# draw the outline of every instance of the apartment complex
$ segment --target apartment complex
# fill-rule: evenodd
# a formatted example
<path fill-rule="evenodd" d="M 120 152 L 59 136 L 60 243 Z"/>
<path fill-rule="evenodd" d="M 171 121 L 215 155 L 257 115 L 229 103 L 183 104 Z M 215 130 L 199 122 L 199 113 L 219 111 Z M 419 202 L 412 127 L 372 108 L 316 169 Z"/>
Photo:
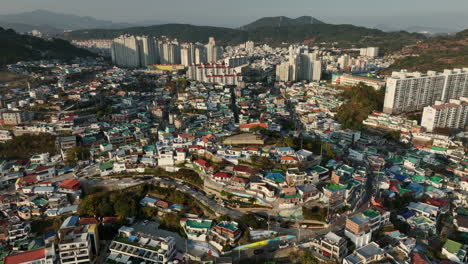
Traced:
<path fill-rule="evenodd" d="M 185 43 L 181 44 L 176 40 L 162 39 L 158 39 L 148 36 L 121 35 L 112 41 L 111 50 L 111 55 L 113 63 L 119 66 L 132 68 L 145 67 L 154 64 L 182 64 L 185 66 L 192 64 L 197 64 L 209 62 L 214 63 L 223 58 L 223 49 L 215 44 L 214 38 L 210 38 L 209 43 L 204 46 L 199 43 Z"/>
<path fill-rule="evenodd" d="M 426 75 L 418 72 L 410 73 L 406 71 L 397 72 L 393 72 L 391 77 L 387 79 L 384 106 L 384 112 L 396 114 L 405 112 L 418 111 L 427 106 L 433 105 L 437 101 L 447 103 L 451 99 L 458 99 L 461 97 L 468 97 L 468 68 L 447 70 L 442 73 L 438 73 L 434 71 L 428 71 Z"/>
<path fill-rule="evenodd" d="M 360 55 L 362 56 L 373 57 L 377 57 L 379 53 L 379 48 L 377 47 L 369 47 L 365 48 L 361 48 L 360 51 Z"/>
<path fill-rule="evenodd" d="M 233 85 L 239 84 L 242 80 L 242 76 L 240 73 L 241 70 L 238 68 L 227 66 L 223 64 L 191 64 L 188 68 L 187 75 L 189 79 L 195 80 L 203 82 L 212 82 Z"/>
<path fill-rule="evenodd" d="M 284 62 L 276 66 L 276 81 L 300 81 L 304 80 L 309 81 L 319 81 L 321 78 L 322 64 L 318 57 L 316 53 L 308 53 L 307 51 L 304 53 L 290 54 L 289 61 Z"/>
<path fill-rule="evenodd" d="M 421 122 L 421 126 L 427 129 L 427 131 L 432 132 L 436 128 L 458 128 L 463 129 L 468 123 L 468 98 L 462 96 L 459 100 L 455 99 L 450 99 L 448 103 L 444 103 L 440 101 L 436 101 L 434 105 L 425 107 L 423 111 Z"/>

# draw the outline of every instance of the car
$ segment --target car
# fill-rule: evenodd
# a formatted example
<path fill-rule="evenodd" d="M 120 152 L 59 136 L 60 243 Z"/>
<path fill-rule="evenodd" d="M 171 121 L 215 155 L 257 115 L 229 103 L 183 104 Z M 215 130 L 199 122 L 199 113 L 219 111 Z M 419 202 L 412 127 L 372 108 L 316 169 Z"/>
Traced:
<path fill-rule="evenodd" d="M 274 252 L 279 248 L 275 247 L 271 247 L 273 248 L 269 248 L 268 251 L 269 252 Z"/>
<path fill-rule="evenodd" d="M 283 249 L 289 247 L 289 243 L 285 242 L 283 244 L 282 242 L 279 246 L 280 249 Z"/>
<path fill-rule="evenodd" d="M 257 249 L 255 250 L 254 251 L 254 255 L 258 255 L 263 253 L 265 251 L 262 249 Z"/>

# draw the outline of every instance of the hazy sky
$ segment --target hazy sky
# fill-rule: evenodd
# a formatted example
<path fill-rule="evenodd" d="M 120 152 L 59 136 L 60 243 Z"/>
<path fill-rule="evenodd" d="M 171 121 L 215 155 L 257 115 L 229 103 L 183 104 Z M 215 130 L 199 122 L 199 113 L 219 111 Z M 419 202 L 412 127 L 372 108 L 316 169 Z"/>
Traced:
<path fill-rule="evenodd" d="M 0 13 L 5 14 L 43 9 L 58 12 L 89 16 L 119 22 L 132 22 L 148 20 L 171 22 L 189 23 L 202 25 L 239 26 L 250 22 L 260 17 L 283 15 L 293 17 L 304 15 L 310 15 L 329 23 L 351 23 L 360 25 L 373 26 L 380 24 L 394 25 L 423 26 L 460 28 L 468 28 L 468 0 L 0 0 Z"/>

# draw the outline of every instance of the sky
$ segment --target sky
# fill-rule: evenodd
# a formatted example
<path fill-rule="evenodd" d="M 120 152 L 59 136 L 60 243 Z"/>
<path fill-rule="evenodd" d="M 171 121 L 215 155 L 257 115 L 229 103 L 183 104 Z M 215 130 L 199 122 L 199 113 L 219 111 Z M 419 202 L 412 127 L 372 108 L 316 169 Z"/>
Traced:
<path fill-rule="evenodd" d="M 237 27 L 251 22 L 261 17 L 282 15 L 292 17 L 309 15 L 333 24 L 341 24 L 346 23 L 371 27 L 381 24 L 392 26 L 424 26 L 463 29 L 468 28 L 468 0 L 0 0 L 0 14 L 7 14 L 18 13 L 42 9 L 56 12 L 86 16 L 90 16 L 100 19 L 111 20 L 115 22 L 129 22 L 154 21 L 170 23 L 189 23 L 199 25 L 207 25 Z"/>

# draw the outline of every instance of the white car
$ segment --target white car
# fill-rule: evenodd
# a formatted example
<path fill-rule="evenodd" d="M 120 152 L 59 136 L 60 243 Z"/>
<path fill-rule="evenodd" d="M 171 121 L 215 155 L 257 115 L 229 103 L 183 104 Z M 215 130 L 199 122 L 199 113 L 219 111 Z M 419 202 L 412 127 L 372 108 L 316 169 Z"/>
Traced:
<path fill-rule="evenodd" d="M 289 247 L 289 243 L 285 242 L 283 244 L 282 242 L 279 246 L 280 249 L 283 249 Z"/>

